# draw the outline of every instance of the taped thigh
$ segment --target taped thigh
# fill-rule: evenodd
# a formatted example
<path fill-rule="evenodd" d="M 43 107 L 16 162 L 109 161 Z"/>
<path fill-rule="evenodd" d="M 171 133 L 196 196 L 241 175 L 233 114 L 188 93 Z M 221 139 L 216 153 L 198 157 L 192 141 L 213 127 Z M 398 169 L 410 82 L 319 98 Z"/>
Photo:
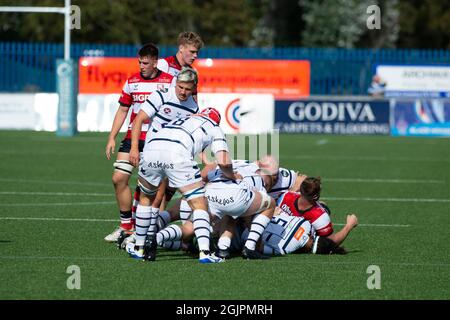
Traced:
<path fill-rule="evenodd" d="M 145 194 L 146 195 L 151 196 L 155 196 L 158 190 L 156 187 L 156 189 L 152 189 L 145 187 L 138 179 L 138 185 L 140 188 L 141 192 Z"/>
<path fill-rule="evenodd" d="M 183 197 L 184 195 L 185 200 L 189 201 L 200 197 L 204 197 L 205 191 L 205 190 L 204 186 L 203 186 L 183 192 Z"/>
<path fill-rule="evenodd" d="M 133 171 L 134 167 L 133 166 L 128 160 L 116 160 L 113 165 L 114 169 L 128 175 L 131 175 Z"/>
<path fill-rule="evenodd" d="M 259 208 L 256 212 L 256 213 L 260 213 L 266 210 L 270 207 L 272 199 L 269 195 L 263 192 L 260 192 L 258 191 L 262 198 L 261 199 L 261 203 Z"/>

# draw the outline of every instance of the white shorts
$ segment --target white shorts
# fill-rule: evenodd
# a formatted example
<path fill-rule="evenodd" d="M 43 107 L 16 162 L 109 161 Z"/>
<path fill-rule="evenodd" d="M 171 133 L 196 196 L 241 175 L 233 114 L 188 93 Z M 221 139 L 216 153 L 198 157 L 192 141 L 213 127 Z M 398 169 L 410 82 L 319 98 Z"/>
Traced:
<path fill-rule="evenodd" d="M 148 150 L 141 153 L 141 158 L 139 166 L 139 176 L 146 180 L 149 183 L 154 186 L 158 186 L 163 178 L 167 177 L 169 181 L 169 186 L 173 188 L 179 188 L 201 181 L 201 174 L 197 163 L 185 155 L 169 152 L 166 150 Z"/>
<path fill-rule="evenodd" d="M 205 197 L 207 198 L 209 207 L 211 213 L 221 218 L 226 215 L 236 218 L 245 213 L 252 203 L 255 198 L 255 191 L 252 191 L 250 186 L 246 183 L 241 181 L 221 181 L 219 182 L 211 182 L 206 185 L 205 190 Z"/>

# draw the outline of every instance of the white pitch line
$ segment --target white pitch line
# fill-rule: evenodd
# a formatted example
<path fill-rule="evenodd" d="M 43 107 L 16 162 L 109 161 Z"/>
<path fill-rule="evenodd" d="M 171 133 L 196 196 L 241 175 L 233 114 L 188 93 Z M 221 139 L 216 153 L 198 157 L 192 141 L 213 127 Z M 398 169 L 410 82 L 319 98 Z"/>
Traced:
<path fill-rule="evenodd" d="M 409 227 L 412 225 L 407 225 L 389 224 L 358 224 L 358 227 Z M 343 226 L 346 224 L 342 223 L 332 223 L 335 225 L 339 226 Z"/>
<path fill-rule="evenodd" d="M 114 194 L 112 193 L 72 193 L 52 192 L 30 192 L 10 191 L 0 191 L 0 195 L 28 195 L 49 196 L 99 196 L 114 196 Z"/>
<path fill-rule="evenodd" d="M 78 218 L 60 218 L 40 217 L 0 217 L 0 220 L 25 220 L 46 221 L 71 221 L 92 222 L 117 222 L 118 219 L 94 219 L 84 218 L 86 219 Z"/>
<path fill-rule="evenodd" d="M 413 267 L 450 267 L 450 263 L 421 263 L 385 262 L 379 261 L 375 262 L 359 261 L 308 261 L 307 264 L 322 265 L 361 265 L 365 266 L 370 265 L 390 266 Z M 0 256 L 0 260 L 73 260 L 113 260 L 130 261 L 123 257 L 102 257 L 94 256 L 90 257 L 72 256 Z M 291 264 L 296 264 L 300 263 L 297 260 L 293 261 L 287 261 L 283 259 L 275 260 L 274 261 Z M 188 257 L 183 255 L 180 257 L 186 257 L 186 259 L 190 259 Z"/>
<path fill-rule="evenodd" d="M 118 203 L 114 201 L 110 201 L 108 202 L 83 202 L 63 203 L 22 203 L 4 204 L 0 204 L 0 207 L 23 207 L 52 206 L 75 206 L 82 205 L 80 206 L 89 205 L 107 205 L 116 204 Z"/>
<path fill-rule="evenodd" d="M 372 201 L 379 202 L 377 201 L 384 202 L 438 202 L 449 203 L 450 199 L 431 199 L 409 198 L 372 198 L 344 197 L 323 197 L 324 200 L 348 201 Z"/>
<path fill-rule="evenodd" d="M 73 185 L 94 186 L 107 186 L 111 188 L 112 184 L 102 183 L 91 182 L 73 181 L 58 181 L 38 180 L 26 179 L 6 178 L 0 178 L 0 181 L 11 182 L 35 183 L 44 184 L 64 184 Z"/>
<path fill-rule="evenodd" d="M 450 162 L 450 159 L 419 158 L 399 157 L 388 157 L 366 156 L 332 156 L 310 155 L 282 155 L 281 158 L 286 159 L 297 159 L 316 160 L 339 161 L 395 161 L 418 162 L 442 162 L 446 163 Z"/>
<path fill-rule="evenodd" d="M 409 184 L 407 183 L 414 184 L 418 183 L 425 184 L 423 183 L 436 184 L 443 184 L 446 182 L 443 180 L 418 180 L 410 179 L 412 180 L 404 179 L 372 179 L 350 178 L 328 178 L 324 177 L 323 179 L 324 181 L 341 182 L 359 182 L 380 183 L 402 183 Z"/>
<path fill-rule="evenodd" d="M 40 217 L 0 217 L 0 220 L 24 220 L 47 221 L 69 221 L 92 222 L 114 222 L 118 220 L 116 219 L 101 219 L 79 218 L 60 218 Z M 360 224 L 357 226 L 368 227 L 409 227 L 412 225 L 398 225 L 392 224 L 394 225 L 384 224 Z M 343 225 L 345 224 L 339 223 L 334 224 L 337 225 Z"/>

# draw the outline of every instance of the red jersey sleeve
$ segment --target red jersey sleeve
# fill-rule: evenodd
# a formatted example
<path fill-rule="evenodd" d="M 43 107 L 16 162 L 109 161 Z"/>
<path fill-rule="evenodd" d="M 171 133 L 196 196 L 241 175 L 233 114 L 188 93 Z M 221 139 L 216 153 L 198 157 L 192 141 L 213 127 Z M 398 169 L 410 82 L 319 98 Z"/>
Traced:
<path fill-rule="evenodd" d="M 331 235 L 333 232 L 333 228 L 332 223 L 330 217 L 324 208 L 322 208 L 319 204 L 303 214 L 303 217 L 309 221 L 314 228 L 317 235 L 325 237 Z"/>
<path fill-rule="evenodd" d="M 119 103 L 122 105 L 129 107 L 131 106 L 133 101 L 131 93 L 129 89 L 128 80 L 124 84 L 121 95 L 119 99 Z"/>

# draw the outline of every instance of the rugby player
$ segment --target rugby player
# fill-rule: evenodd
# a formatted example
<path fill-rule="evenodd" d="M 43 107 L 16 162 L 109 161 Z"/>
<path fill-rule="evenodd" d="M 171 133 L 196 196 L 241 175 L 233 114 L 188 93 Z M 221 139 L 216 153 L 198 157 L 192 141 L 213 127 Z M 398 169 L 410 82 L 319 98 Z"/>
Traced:
<path fill-rule="evenodd" d="M 114 119 L 106 147 L 106 156 L 109 161 L 116 147 L 115 140 L 127 116 L 130 109 L 131 109 L 130 121 L 126 135 L 120 145 L 114 165 L 114 171 L 112 177 L 116 197 L 120 213 L 120 226 L 116 228 L 113 232 L 105 237 L 105 240 L 109 242 L 116 242 L 122 230 L 130 230 L 134 228 L 134 223 L 132 215 L 132 195 L 129 186 L 129 180 L 134 168 L 129 161 L 129 154 L 131 146 L 131 130 L 133 126 L 133 122 L 139 110 L 141 104 L 156 90 L 165 91 L 171 86 L 175 84 L 173 76 L 157 69 L 157 64 L 159 52 L 158 48 L 154 45 L 150 43 L 143 46 L 138 52 L 138 60 L 140 72 L 132 75 L 124 84 L 119 101 L 119 106 Z M 141 133 L 139 140 L 139 151 L 143 149 L 146 134 L 149 126 L 149 121 L 142 123 Z"/>
<path fill-rule="evenodd" d="M 146 142 L 141 160 L 138 152 L 133 152 L 130 156 L 130 162 L 135 166 L 139 165 L 139 185 L 142 191 L 136 215 L 136 242 L 128 244 L 126 248 L 131 257 L 154 261 L 156 256 L 156 225 L 158 214 L 153 213 L 151 207 L 162 179 L 167 177 L 169 188 L 178 189 L 193 210 L 193 224 L 200 251 L 199 256 L 199 263 L 216 263 L 224 261 L 210 252 L 210 221 L 204 187 L 198 165 L 193 158 L 210 145 L 224 177 L 234 180 L 238 177 L 234 173 L 225 136 L 219 126 L 221 115 L 215 108 L 208 108 L 197 114 L 169 122 Z M 137 151 L 140 128 L 134 127 L 132 133 L 132 149 Z"/>

